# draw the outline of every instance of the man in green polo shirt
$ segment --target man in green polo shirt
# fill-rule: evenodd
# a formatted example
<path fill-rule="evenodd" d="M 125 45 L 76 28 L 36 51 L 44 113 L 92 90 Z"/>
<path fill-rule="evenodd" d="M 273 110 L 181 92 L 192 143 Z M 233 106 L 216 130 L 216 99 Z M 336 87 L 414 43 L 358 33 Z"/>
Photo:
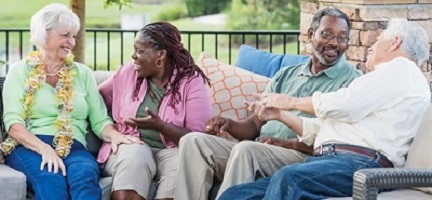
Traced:
<path fill-rule="evenodd" d="M 222 182 L 218 195 L 231 186 L 254 181 L 258 178 L 270 176 L 285 165 L 303 161 L 306 156 L 312 152 L 312 147 L 299 142 L 294 132 L 280 121 L 260 121 L 254 113 L 245 120 L 235 121 L 228 118 L 216 117 L 209 120 L 207 124 L 207 134 L 197 133 L 189 133 L 180 140 L 179 176 L 175 195 L 175 199 L 185 199 L 204 200 L 208 198 L 214 179 Z M 348 47 L 349 33 L 351 29 L 349 17 L 338 9 L 332 8 L 325 8 L 314 15 L 308 35 L 313 48 L 313 53 L 310 59 L 304 64 L 282 68 L 272 79 L 264 92 L 271 93 L 281 93 L 297 97 L 311 96 L 315 91 L 326 92 L 332 92 L 349 85 L 352 80 L 362 74 L 349 65 L 343 55 Z M 227 141 L 224 137 L 217 137 L 228 133 L 242 142 Z M 314 117 L 298 111 L 293 111 L 297 116 Z"/>

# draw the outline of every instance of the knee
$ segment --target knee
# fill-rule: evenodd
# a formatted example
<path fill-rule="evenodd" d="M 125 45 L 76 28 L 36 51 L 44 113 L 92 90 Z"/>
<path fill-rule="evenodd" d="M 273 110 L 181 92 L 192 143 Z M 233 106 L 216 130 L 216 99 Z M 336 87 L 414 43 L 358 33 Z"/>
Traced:
<path fill-rule="evenodd" d="M 272 182 L 284 183 L 288 183 L 292 181 L 294 181 L 294 182 L 298 179 L 299 179 L 300 172 L 299 172 L 294 168 L 291 166 L 285 166 L 274 174 L 272 177 Z"/>
<path fill-rule="evenodd" d="M 182 148 L 188 148 L 194 146 L 196 146 L 197 142 L 206 140 L 205 139 L 205 137 L 208 137 L 209 135 L 203 133 L 197 132 L 192 132 L 187 134 L 182 137 L 181 138 L 179 142 L 179 147 Z"/>
<path fill-rule="evenodd" d="M 229 157 L 249 157 L 254 154 L 253 149 L 258 145 L 256 142 L 252 141 L 242 141 L 240 142 L 234 146 L 231 152 L 231 156 Z"/>
<path fill-rule="evenodd" d="M 140 170 L 144 169 L 148 170 L 152 173 L 156 171 L 156 164 L 153 157 L 153 154 L 150 148 L 146 145 L 134 144 L 130 144 L 132 145 L 126 145 L 122 147 L 124 148 L 122 152 L 117 154 L 116 164 L 115 165 L 116 171 L 120 171 L 128 169 L 135 171 L 136 170 Z"/>
<path fill-rule="evenodd" d="M 67 167 L 67 172 L 68 176 L 72 178 L 72 180 L 79 180 L 77 181 L 84 179 L 91 179 L 98 180 L 100 175 L 99 166 L 96 164 L 98 163 L 90 162 L 83 162 L 81 163 Z"/>

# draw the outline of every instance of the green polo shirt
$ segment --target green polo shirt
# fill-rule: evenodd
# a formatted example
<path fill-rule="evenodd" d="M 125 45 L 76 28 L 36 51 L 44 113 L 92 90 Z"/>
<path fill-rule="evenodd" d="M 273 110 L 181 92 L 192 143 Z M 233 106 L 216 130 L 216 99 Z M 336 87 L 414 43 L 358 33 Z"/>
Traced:
<path fill-rule="evenodd" d="M 285 94 L 296 97 L 306 97 L 311 96 L 315 91 L 326 92 L 330 92 L 338 90 L 340 88 L 347 87 L 355 78 L 360 76 L 362 73 L 351 65 L 347 63 L 345 57 L 342 57 L 336 64 L 321 72 L 314 76 L 311 71 L 312 62 L 310 58 L 305 64 L 290 66 L 283 68 L 272 78 L 265 91 L 268 93 L 278 93 Z M 295 138 L 296 134 L 292 130 L 282 123 L 275 120 L 267 122 L 263 127 L 262 125 L 260 136 L 268 136 L 285 139 L 290 138 Z M 313 117 L 315 116 L 296 111 L 292 111 L 295 115 L 303 117 Z"/>

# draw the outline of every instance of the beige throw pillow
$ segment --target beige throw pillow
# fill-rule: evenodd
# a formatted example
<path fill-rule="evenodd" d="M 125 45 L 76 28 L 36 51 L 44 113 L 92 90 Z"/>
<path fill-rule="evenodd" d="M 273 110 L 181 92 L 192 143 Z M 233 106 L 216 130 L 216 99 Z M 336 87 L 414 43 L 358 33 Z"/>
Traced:
<path fill-rule="evenodd" d="M 267 77 L 261 76 L 240 68 L 220 62 L 216 59 L 208 55 L 204 52 L 202 52 L 196 63 L 202 69 L 204 73 L 211 81 L 211 87 L 210 91 L 212 98 L 212 111 L 214 116 L 220 115 L 224 117 L 228 117 L 237 120 L 246 118 L 249 114 L 243 100 L 253 101 L 252 93 L 255 92 L 260 93 L 264 91 L 270 79 Z"/>

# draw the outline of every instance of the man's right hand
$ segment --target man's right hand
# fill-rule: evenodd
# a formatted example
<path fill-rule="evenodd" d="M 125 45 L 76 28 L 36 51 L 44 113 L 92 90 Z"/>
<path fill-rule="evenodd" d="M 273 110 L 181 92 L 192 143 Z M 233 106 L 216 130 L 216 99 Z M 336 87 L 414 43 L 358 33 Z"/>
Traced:
<path fill-rule="evenodd" d="M 218 116 L 217 117 L 213 117 L 209 120 L 206 123 L 206 133 L 213 135 L 216 135 L 224 138 L 228 138 L 227 137 L 228 132 L 225 130 L 228 130 L 230 124 L 230 120 L 231 119 Z"/>

